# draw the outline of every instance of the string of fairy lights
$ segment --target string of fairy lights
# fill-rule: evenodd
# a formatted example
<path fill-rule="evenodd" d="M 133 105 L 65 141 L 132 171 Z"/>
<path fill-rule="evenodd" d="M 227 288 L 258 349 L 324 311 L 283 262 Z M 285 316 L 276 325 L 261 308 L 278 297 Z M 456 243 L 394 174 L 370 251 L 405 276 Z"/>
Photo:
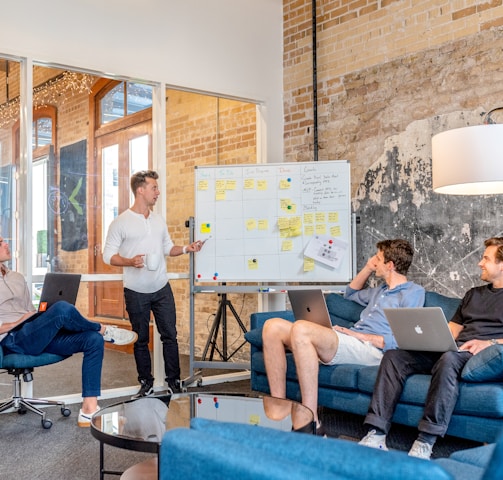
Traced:
<path fill-rule="evenodd" d="M 93 82 L 93 77 L 87 74 L 68 71 L 64 71 L 59 75 L 38 86 L 33 88 L 33 106 L 35 109 L 50 105 L 61 107 L 67 99 L 75 95 L 85 93 L 90 93 Z M 0 105 L 0 128 L 8 127 L 13 123 L 19 119 L 20 107 L 20 97 L 18 96 Z"/>

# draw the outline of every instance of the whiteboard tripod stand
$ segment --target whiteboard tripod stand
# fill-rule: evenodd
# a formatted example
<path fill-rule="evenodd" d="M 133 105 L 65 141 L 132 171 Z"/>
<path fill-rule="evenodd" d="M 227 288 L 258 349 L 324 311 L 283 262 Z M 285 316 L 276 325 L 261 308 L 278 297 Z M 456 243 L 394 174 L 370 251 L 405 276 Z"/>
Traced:
<path fill-rule="evenodd" d="M 231 354 L 228 354 L 227 335 L 227 308 L 229 308 L 244 335 L 247 331 L 246 328 L 239 316 L 232 303 L 227 297 L 227 293 L 222 293 L 218 308 L 211 328 L 209 336 L 202 354 L 202 361 L 206 360 L 211 345 L 209 360 L 212 362 L 215 350 L 219 353 L 223 361 L 227 362 L 236 353 L 247 343 L 245 339 Z M 222 351 L 219 350 L 217 344 L 220 326 L 222 330 Z"/>

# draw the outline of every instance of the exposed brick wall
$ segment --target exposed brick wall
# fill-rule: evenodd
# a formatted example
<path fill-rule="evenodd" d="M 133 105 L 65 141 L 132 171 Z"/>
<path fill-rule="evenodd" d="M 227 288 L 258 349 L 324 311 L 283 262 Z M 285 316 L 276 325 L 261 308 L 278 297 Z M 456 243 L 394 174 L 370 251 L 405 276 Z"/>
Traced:
<path fill-rule="evenodd" d="M 414 157 L 423 168 L 422 177 L 431 179 L 431 135 L 447 129 L 482 123 L 481 113 L 502 105 L 503 91 L 503 51 L 502 4 L 498 2 L 345 2 L 321 1 L 318 8 L 318 94 L 319 160 L 348 159 L 351 163 L 353 200 L 360 189 L 371 204 L 371 195 L 384 187 L 376 182 L 390 182 L 390 178 L 378 177 L 377 172 L 390 172 L 390 160 L 414 165 Z M 313 136 L 312 79 L 309 75 L 311 67 L 311 2 L 285 1 L 285 72 L 285 161 L 307 161 L 313 159 Z M 499 232 L 480 227 L 475 219 L 453 220 L 450 233 L 435 223 L 435 219 L 421 215 L 421 208 L 414 209 L 412 204 L 406 213 L 417 212 L 407 231 L 397 230 L 398 218 L 388 213 L 392 223 L 384 224 L 377 219 L 364 218 L 359 229 L 360 236 L 405 234 L 427 240 L 427 231 L 434 227 L 445 241 L 456 239 L 447 254 L 457 250 L 460 258 L 471 251 L 475 263 L 462 266 L 477 275 L 476 263 L 482 238 Z M 424 184 L 420 194 L 427 196 L 430 210 L 440 209 L 457 201 L 431 195 L 431 185 Z M 449 294 L 463 295 L 466 285 L 447 282 L 439 275 L 434 279 L 423 273 L 437 290 L 449 284 Z M 408 194 L 396 193 L 401 200 L 415 196 L 413 173 L 405 169 L 399 181 Z M 474 212 L 484 211 L 484 199 L 479 197 L 465 203 L 457 202 Z M 498 217 L 489 208 L 482 224 L 498 226 Z M 453 264 L 456 259 L 429 257 L 428 264 L 445 262 Z M 377 7 L 370 13 L 364 12 L 363 3 Z M 469 240 L 459 232 L 463 229 L 470 231 Z M 360 267 L 365 259 L 358 250 Z M 436 254 L 430 246 L 424 254 Z M 374 238 L 366 238 L 366 243 L 375 244 Z M 439 219 L 443 219 L 446 212 L 439 210 Z M 376 219 L 375 226 L 364 223 Z M 366 212 L 378 209 L 376 204 Z"/>
<path fill-rule="evenodd" d="M 382 125 L 387 123 L 398 131 L 412 119 L 437 111 L 437 91 L 427 91 L 433 82 L 429 68 L 432 61 L 435 65 L 436 52 L 456 54 L 458 47 L 465 47 L 462 55 L 476 63 L 476 76 L 485 68 L 471 50 L 471 42 L 475 43 L 478 52 L 482 55 L 500 35 L 493 28 L 503 24 L 503 1 L 423 1 L 361 1 L 347 2 L 323 0 L 317 2 L 317 33 L 318 117 L 321 133 L 319 159 L 347 158 L 353 162 L 360 161 L 362 152 L 358 143 L 359 137 L 380 133 L 374 141 L 382 143 L 387 132 L 381 132 Z M 285 161 L 313 160 L 312 58 L 311 1 L 284 0 L 284 61 Z M 401 108 L 391 117 L 386 118 L 382 113 L 390 99 L 389 92 L 384 91 L 386 83 L 400 90 L 403 85 L 393 79 L 405 73 L 408 81 L 415 76 L 418 100 L 423 104 L 417 109 Z M 464 98 L 467 103 L 479 94 L 480 84 L 469 83 L 465 89 Z M 344 108 L 346 99 L 359 107 L 359 112 L 354 107 L 349 117 Z M 347 143 L 355 143 L 355 152 L 347 152 Z M 389 79 L 381 74 L 388 64 Z M 420 54 L 429 52 L 429 59 Z M 449 69 L 448 61 L 443 74 Z M 450 55 L 443 55 L 444 62 Z M 357 160 L 356 150 L 361 154 Z M 369 99 L 374 103 L 369 107 Z M 439 75 L 443 72 L 436 68 Z"/>

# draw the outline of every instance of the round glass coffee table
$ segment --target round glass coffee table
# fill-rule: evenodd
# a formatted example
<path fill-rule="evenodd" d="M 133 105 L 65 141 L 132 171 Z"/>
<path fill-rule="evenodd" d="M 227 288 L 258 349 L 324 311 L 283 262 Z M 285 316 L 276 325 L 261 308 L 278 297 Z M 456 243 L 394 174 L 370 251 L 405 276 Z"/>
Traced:
<path fill-rule="evenodd" d="M 100 441 L 100 479 L 104 479 L 104 474 L 119 475 L 126 479 L 134 478 L 135 467 L 146 478 L 145 469 L 150 470 L 152 480 L 158 477 L 158 464 L 157 459 L 163 435 L 167 429 L 182 427 L 189 427 L 191 418 L 199 417 L 228 422 L 245 423 L 288 431 L 295 430 L 315 434 L 315 427 L 312 411 L 298 402 L 251 393 L 247 394 L 190 392 L 164 396 L 153 396 L 122 402 L 103 408 L 93 416 L 91 423 L 91 434 Z M 120 448 L 155 454 L 155 458 L 132 467 L 125 472 L 105 469 L 104 444 Z"/>

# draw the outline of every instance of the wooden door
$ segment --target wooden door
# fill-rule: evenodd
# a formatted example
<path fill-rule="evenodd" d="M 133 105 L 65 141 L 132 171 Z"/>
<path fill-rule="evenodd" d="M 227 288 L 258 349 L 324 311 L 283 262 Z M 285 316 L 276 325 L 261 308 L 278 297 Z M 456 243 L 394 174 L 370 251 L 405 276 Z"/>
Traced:
<path fill-rule="evenodd" d="M 94 232 L 91 238 L 95 239 L 94 248 L 94 272 L 89 273 L 122 273 L 122 268 L 105 264 L 103 260 L 103 251 L 108 227 L 111 221 L 131 205 L 132 201 L 132 195 L 130 189 L 130 178 L 132 173 L 139 170 L 151 168 L 152 160 L 151 122 L 147 121 L 119 131 L 98 137 L 95 142 L 95 149 L 97 172 L 95 179 L 96 209 Z M 128 318 L 125 309 L 122 280 L 111 282 L 97 282 L 94 291 L 94 316 L 117 318 Z"/>

